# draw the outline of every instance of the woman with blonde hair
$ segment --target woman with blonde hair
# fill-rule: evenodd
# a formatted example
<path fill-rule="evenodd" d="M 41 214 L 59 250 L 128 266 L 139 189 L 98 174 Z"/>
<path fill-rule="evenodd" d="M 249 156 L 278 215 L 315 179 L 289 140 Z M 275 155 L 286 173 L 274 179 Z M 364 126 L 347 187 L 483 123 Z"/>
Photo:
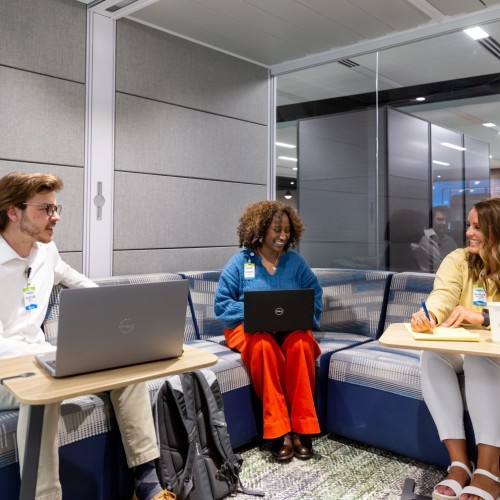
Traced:
<path fill-rule="evenodd" d="M 500 496 L 500 358 L 423 351 L 421 361 L 422 392 L 426 403 L 437 427 L 440 438 L 444 443 L 450 456 L 450 465 L 447 478 L 435 487 L 432 498 L 436 500 L 494 500 Z M 489 326 L 489 314 L 486 306 L 488 301 L 500 301 L 500 197 L 475 203 L 468 216 L 466 236 L 468 241 L 467 248 L 455 250 L 445 257 L 437 272 L 433 289 L 426 302 L 430 320 L 422 309 L 411 316 L 412 329 L 421 332 L 429 331 L 437 325 L 453 328 L 462 325 Z M 468 458 L 464 426 L 464 406 L 458 376 L 463 370 L 465 381 L 465 397 L 474 430 L 478 454 L 476 471 Z"/>

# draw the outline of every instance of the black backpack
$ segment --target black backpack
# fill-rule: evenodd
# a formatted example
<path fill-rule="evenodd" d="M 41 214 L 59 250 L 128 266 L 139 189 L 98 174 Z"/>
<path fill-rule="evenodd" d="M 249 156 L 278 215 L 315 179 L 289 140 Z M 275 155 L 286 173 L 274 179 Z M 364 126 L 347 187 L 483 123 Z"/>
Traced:
<path fill-rule="evenodd" d="M 221 391 L 215 375 L 211 370 L 200 370 L 169 377 L 161 387 L 153 404 L 160 455 L 157 461 L 157 471 L 162 487 L 174 492 L 180 500 L 219 500 L 240 490 L 244 493 L 265 496 L 262 492 L 249 491 L 242 487 L 239 476 L 243 460 L 240 455 L 233 453 L 225 419 Z"/>

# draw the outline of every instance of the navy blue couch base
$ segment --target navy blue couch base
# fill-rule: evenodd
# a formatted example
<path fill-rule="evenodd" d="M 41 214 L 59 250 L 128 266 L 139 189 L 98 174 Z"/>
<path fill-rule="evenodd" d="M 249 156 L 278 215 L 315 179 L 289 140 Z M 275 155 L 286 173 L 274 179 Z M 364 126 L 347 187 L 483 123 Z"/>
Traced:
<path fill-rule="evenodd" d="M 75 442 L 59 448 L 60 468 L 60 480 L 64 492 L 64 496 L 73 500 L 122 500 L 131 500 L 133 493 L 133 482 L 132 471 L 128 469 L 119 431 L 114 428 L 112 431 Z M 19 466 L 15 463 L 0 469 L 0 499 L 5 500 L 15 500 L 19 498 L 20 487 Z M 97 476 L 95 471 L 104 471 L 101 475 Z M 96 481 L 96 477 L 100 477 L 101 481 Z"/>
<path fill-rule="evenodd" d="M 328 412 L 327 431 L 383 449 L 439 466 L 449 466 L 449 459 L 445 446 L 440 442 L 434 422 L 425 404 L 422 400 L 403 397 L 385 391 L 329 380 L 328 385 L 329 396 L 328 401 Z M 412 428 L 412 432 L 407 431 Z"/>

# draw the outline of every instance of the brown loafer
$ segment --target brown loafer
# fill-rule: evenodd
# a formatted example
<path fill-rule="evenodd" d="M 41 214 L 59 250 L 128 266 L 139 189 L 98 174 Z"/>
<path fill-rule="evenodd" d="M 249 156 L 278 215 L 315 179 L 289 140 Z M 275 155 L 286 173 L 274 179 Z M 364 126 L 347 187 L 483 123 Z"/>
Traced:
<path fill-rule="evenodd" d="M 309 435 L 299 434 L 294 434 L 292 440 L 293 453 L 297 458 L 304 459 L 308 459 L 313 455 L 312 440 Z"/>
<path fill-rule="evenodd" d="M 172 492 L 166 489 L 154 496 L 152 500 L 165 500 L 176 499 L 176 495 Z"/>
<path fill-rule="evenodd" d="M 271 447 L 272 453 L 276 460 L 280 461 L 287 460 L 292 458 L 294 454 L 292 446 L 292 440 L 291 435 L 288 433 L 283 436 L 273 439 Z"/>
<path fill-rule="evenodd" d="M 172 492 L 166 489 L 161 492 L 155 495 L 151 500 L 165 500 L 176 499 L 176 495 Z M 134 494 L 132 500 L 138 500 L 138 499 L 135 493 Z"/>

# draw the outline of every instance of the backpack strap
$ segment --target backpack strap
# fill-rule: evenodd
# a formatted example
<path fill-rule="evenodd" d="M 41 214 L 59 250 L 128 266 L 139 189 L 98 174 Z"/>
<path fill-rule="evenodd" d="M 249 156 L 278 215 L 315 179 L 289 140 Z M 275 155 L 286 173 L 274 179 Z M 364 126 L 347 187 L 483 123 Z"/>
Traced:
<path fill-rule="evenodd" d="M 208 500 L 213 498 L 210 482 L 204 461 L 203 453 L 198 432 L 195 387 L 195 380 L 193 372 L 188 372 L 179 376 L 183 388 L 186 419 L 186 428 L 189 429 L 189 448 L 188 457 L 190 465 L 190 481 L 186 485 L 185 496 L 179 496 L 180 500 L 186 497 L 193 488 L 193 480 L 195 473 L 197 478 L 197 488 L 198 492 L 202 492 L 201 498 Z"/>
<path fill-rule="evenodd" d="M 201 394 L 205 399 L 209 412 L 210 427 L 214 443 L 224 461 L 222 465 L 217 472 L 217 478 L 221 480 L 225 480 L 236 488 L 239 484 L 239 490 L 243 493 L 256 496 L 264 496 L 265 492 L 245 488 L 242 484 L 239 476 L 243 460 L 239 454 L 235 454 L 231 444 L 224 413 L 222 396 L 219 384 L 215 375 L 211 370 L 203 369 L 192 372 L 192 376 L 196 378 L 198 385 L 201 390 Z"/>
<path fill-rule="evenodd" d="M 163 409 L 168 394 L 170 394 L 170 400 L 174 401 L 175 405 L 175 409 L 181 420 L 188 438 L 188 450 L 181 477 L 177 477 L 176 470 L 173 462 L 171 453 L 161 453 L 161 457 L 165 462 L 166 467 L 169 472 L 169 484 L 161 485 L 173 491 L 177 492 L 177 497 L 182 500 L 187 497 L 193 487 L 193 475 L 194 461 L 196 453 L 196 442 L 197 435 L 196 418 L 193 418 L 191 410 L 188 415 L 187 406 L 194 406 L 194 403 L 186 405 L 185 388 L 185 384 L 179 375 L 175 375 L 167 378 L 158 392 L 157 398 L 155 398 L 155 420 L 157 432 L 157 441 L 160 448 L 160 426 L 168 426 L 171 413 Z M 160 478 L 164 479 L 164 474 L 160 473 Z"/>

